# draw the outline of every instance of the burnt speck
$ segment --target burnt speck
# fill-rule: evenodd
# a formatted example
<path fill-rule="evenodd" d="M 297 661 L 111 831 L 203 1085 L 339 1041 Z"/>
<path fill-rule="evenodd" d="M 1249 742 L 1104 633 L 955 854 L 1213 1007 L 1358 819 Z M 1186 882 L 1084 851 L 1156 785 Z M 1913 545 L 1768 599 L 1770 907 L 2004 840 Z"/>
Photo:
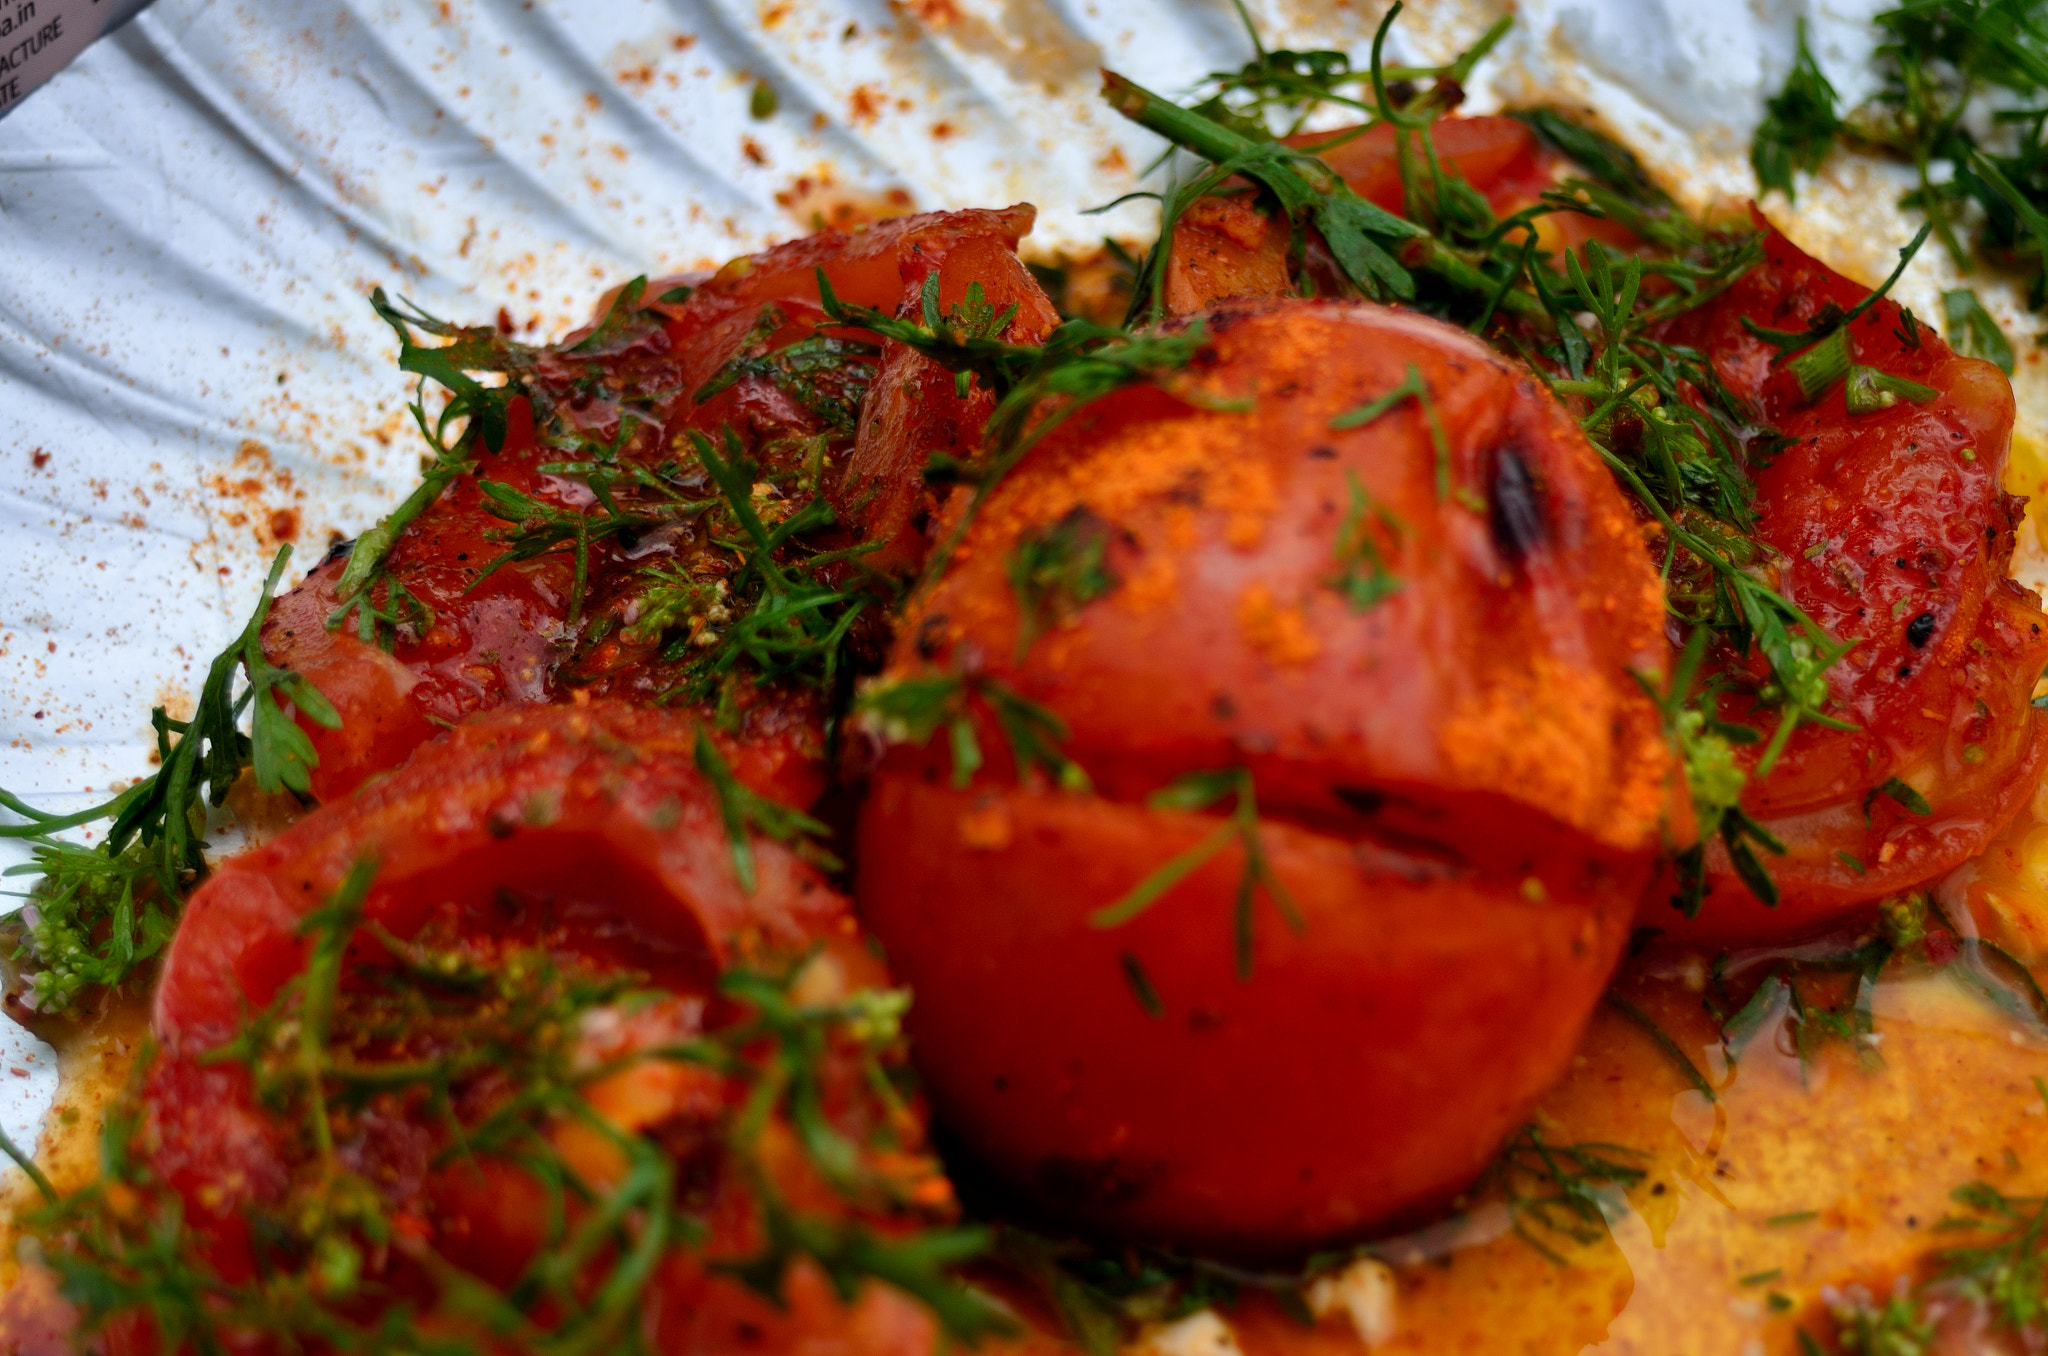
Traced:
<path fill-rule="evenodd" d="M 934 614 L 926 618 L 919 626 L 915 641 L 917 651 L 922 659 L 935 660 L 944 648 L 947 617 L 943 614 Z"/>
<path fill-rule="evenodd" d="M 1906 628 L 1906 639 L 1914 648 L 1924 648 L 1932 637 L 1936 626 L 1936 617 L 1932 611 L 1924 611 L 1911 619 Z"/>
<path fill-rule="evenodd" d="M 1311 459 L 1325 460 L 1334 459 L 1337 454 L 1334 448 L 1327 445 L 1318 445 L 1311 448 L 1308 455 Z"/>
<path fill-rule="evenodd" d="M 1896 672 L 1896 677 L 1901 680 L 1910 678 L 1912 671 L 1912 667 L 1901 665 Z"/>
<path fill-rule="evenodd" d="M 1218 693 L 1211 702 L 1211 710 L 1216 719 L 1223 721 L 1230 721 L 1236 717 L 1237 709 L 1233 698 L 1227 693 Z"/>
<path fill-rule="evenodd" d="M 1375 789 L 1343 786 L 1332 787 L 1335 796 L 1346 805 L 1357 812 L 1370 815 L 1378 813 L 1385 805 L 1385 795 Z"/>
<path fill-rule="evenodd" d="M 323 565 L 349 557 L 352 553 L 355 545 L 355 539 L 341 539 L 332 543 L 321 562 Z"/>
<path fill-rule="evenodd" d="M 1494 543 L 1503 556 L 1512 561 L 1522 561 L 1543 544 L 1545 533 L 1543 514 L 1536 487 L 1526 464 L 1518 452 L 1509 447 L 1496 451 L 1489 505 L 1489 525 Z"/>

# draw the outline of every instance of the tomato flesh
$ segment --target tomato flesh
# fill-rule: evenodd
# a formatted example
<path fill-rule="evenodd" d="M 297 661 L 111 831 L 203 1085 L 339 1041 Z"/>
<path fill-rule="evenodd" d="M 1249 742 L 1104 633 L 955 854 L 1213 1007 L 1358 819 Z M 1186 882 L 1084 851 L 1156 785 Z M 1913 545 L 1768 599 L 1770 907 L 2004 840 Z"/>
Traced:
<path fill-rule="evenodd" d="M 1018 306 L 1009 334 L 1020 342 L 1040 338 L 1058 318 L 1014 250 L 1034 213 L 1015 208 L 932 214 L 883 223 L 858 233 L 830 231 L 731 263 L 680 302 L 650 302 L 646 312 L 662 320 L 588 360 L 576 356 L 576 335 L 541 357 L 533 382 L 550 390 L 558 416 L 589 441 L 606 447 L 621 439 L 623 402 L 584 394 L 595 370 L 601 390 L 642 392 L 617 458 L 652 469 L 674 461 L 688 434 L 737 434 L 772 482 L 792 478 L 814 439 L 825 439 L 827 472 L 814 490 L 835 508 L 834 546 L 876 545 L 868 567 L 899 576 L 915 569 L 927 545 L 921 529 L 935 510 L 921 476 L 933 440 L 969 449 L 989 407 L 986 397 L 962 398 L 930 362 L 885 344 L 872 406 L 887 416 L 855 430 L 832 424 L 765 376 L 750 372 L 700 403 L 694 396 L 734 358 L 808 339 L 825 320 L 816 280 L 821 269 L 845 302 L 915 313 L 926 277 L 938 274 L 942 308 L 963 302 L 974 283 L 995 310 Z M 448 489 L 398 537 L 386 571 L 432 613 L 432 625 L 400 624 L 385 651 L 357 635 L 358 616 L 336 621 L 336 588 L 347 559 L 332 557 L 275 605 L 263 637 L 271 661 L 305 674 L 342 715 L 338 731 L 306 723 L 320 760 L 312 775 L 314 795 L 331 800 L 398 762 L 437 731 L 477 711 L 560 700 L 572 692 L 642 701 L 675 701 L 690 654 L 633 628 L 650 566 L 672 564 L 707 582 L 734 570 L 733 560 L 687 519 L 640 538 L 613 536 L 591 545 L 578 618 L 575 555 L 565 546 L 487 571 L 506 551 L 510 524 L 491 513 L 485 482 L 516 490 L 558 510 L 600 518 L 591 490 L 579 480 L 539 469 L 577 455 L 539 439 L 528 402 L 514 401 L 506 443 Z M 802 685 L 731 682 L 699 711 L 716 707 L 728 754 L 744 780 L 785 803 L 809 804 L 823 788 L 824 696 Z M 699 472 L 678 491 L 715 501 L 720 491 Z M 778 497 L 786 515 L 802 509 L 807 492 Z M 840 337 L 873 339 L 862 331 L 826 331 Z"/>

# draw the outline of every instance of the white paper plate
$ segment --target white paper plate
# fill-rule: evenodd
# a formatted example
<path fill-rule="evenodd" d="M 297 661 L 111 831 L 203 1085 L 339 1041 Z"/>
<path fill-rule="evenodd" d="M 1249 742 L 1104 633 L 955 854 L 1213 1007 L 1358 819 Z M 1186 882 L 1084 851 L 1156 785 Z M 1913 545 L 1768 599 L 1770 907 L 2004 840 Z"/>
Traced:
<path fill-rule="evenodd" d="M 419 467 L 393 341 L 363 300 L 379 284 L 451 318 L 509 317 L 546 335 L 582 321 L 602 288 L 630 275 L 707 266 L 800 232 L 836 196 L 906 195 L 919 209 L 1036 202 L 1041 248 L 1147 233 L 1143 204 L 1092 217 L 1084 209 L 1124 194 L 1160 146 L 1098 102 L 1096 69 L 1105 64 L 1170 94 L 1251 54 L 1228 0 L 452 0 L 161 0 L 0 123 L 0 784 L 51 809 L 75 809 L 147 770 L 149 706 L 189 702 L 206 662 L 244 617 L 278 538 L 295 540 L 302 569 L 337 535 L 355 535 L 412 483 Z M 1743 155 L 1762 98 L 1789 66 L 1795 19 L 1807 18 L 1823 64 L 1852 103 L 1868 90 L 1869 0 L 1524 0 L 1515 33 L 1475 86 L 1473 107 L 1541 98 L 1589 105 L 1676 177 L 1693 198 L 1752 191 Z M 1378 7 L 1333 0 L 1251 4 L 1271 47 L 1342 47 L 1363 65 Z M 0 1125 L 20 1139 L 39 1121 L 55 1088 L 50 1057 L 0 1030 Z M 1443 58 L 1469 42 L 1501 6 L 1422 1 L 1396 31 L 1401 56 Z M 749 97 L 761 81 L 777 94 L 773 117 L 750 118 Z M 1881 230 L 1868 241 L 1875 260 L 1892 247 Z"/>

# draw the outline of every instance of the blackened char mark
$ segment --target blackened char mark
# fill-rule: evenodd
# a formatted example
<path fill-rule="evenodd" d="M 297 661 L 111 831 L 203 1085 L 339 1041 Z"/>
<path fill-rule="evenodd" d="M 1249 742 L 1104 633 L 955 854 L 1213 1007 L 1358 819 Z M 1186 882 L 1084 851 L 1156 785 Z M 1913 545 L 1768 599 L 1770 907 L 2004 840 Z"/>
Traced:
<path fill-rule="evenodd" d="M 1494 544 L 1504 558 L 1516 564 L 1524 561 L 1543 545 L 1547 534 L 1540 494 L 1525 461 L 1514 448 L 1502 447 L 1495 452 L 1491 491 L 1489 498 L 1489 526 Z"/>

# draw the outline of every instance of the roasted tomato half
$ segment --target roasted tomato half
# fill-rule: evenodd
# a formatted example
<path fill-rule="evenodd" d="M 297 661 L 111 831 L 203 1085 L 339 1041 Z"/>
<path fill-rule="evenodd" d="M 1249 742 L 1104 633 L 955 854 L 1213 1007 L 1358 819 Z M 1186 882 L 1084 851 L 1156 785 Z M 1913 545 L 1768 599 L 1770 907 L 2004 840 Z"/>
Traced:
<path fill-rule="evenodd" d="M 1286 217 L 1239 180 L 1236 189 L 1197 199 L 1176 221 L 1167 258 L 1164 301 L 1169 314 L 1186 315 L 1225 300 L 1281 297 L 1294 294 L 1296 271 L 1304 273 L 1322 295 L 1352 295 L 1354 290 L 1314 229 L 1305 231 L 1297 258 L 1293 229 Z M 1441 119 L 1430 131 L 1438 171 L 1471 187 L 1502 218 L 1531 205 L 1554 183 L 1563 164 L 1521 119 L 1503 116 Z M 1347 128 L 1291 136 L 1288 143 L 1319 155 L 1358 195 L 1394 213 L 1405 210 L 1402 156 L 1393 126 L 1383 122 L 1367 129 Z M 1578 247 L 1595 238 L 1626 248 L 1640 243 L 1616 222 L 1562 210 L 1536 219 L 1534 227 L 1544 250 Z M 1407 172 L 1425 182 L 1431 170 L 1420 144 L 1410 139 Z"/>
<path fill-rule="evenodd" d="M 403 1311 L 424 1335 L 511 1351 L 607 1332 L 665 1351 L 798 1350 L 817 1342 L 876 1356 L 922 1356 L 939 1340 L 930 1313 L 896 1288 L 825 1273 L 820 1238 L 880 1249 L 894 1232 L 947 1217 L 950 1190 L 922 1145 L 916 1103 L 877 1092 L 891 1067 L 896 996 L 857 933 L 845 902 L 783 844 L 733 828 L 733 785 L 701 751 L 694 722 L 666 713 L 602 702 L 478 716 L 372 785 L 225 865 L 193 898 L 163 967 L 131 1172 L 105 1228 L 147 1231 L 182 1215 L 180 1261 L 208 1279 L 200 1303 L 225 1346 L 246 1350 L 366 1348 L 382 1315 Z M 106 1336 L 112 1351 L 154 1351 L 165 1336 L 141 1318 Z M 508 1296 L 479 1311 L 473 1277 Z M 814 1241 L 792 1250 L 780 1229 Z"/>
<path fill-rule="evenodd" d="M 312 790 L 328 800 L 398 762 L 438 730 L 478 710 L 548 702 L 578 692 L 713 711 L 742 778 L 780 800 L 807 804 L 822 787 L 823 726 L 832 696 L 804 678 L 774 671 L 787 635 L 750 629 L 749 527 L 729 505 L 737 493 L 763 526 L 814 552 L 858 551 L 861 567 L 843 561 L 824 572 L 835 583 L 910 572 L 921 562 L 934 509 L 921 473 L 934 452 L 970 455 L 989 410 L 986 396 L 963 398 L 935 363 L 864 331 L 828 327 L 817 279 L 822 271 L 841 300 L 887 310 L 920 305 L 926 280 L 937 275 L 941 308 L 963 303 L 974 286 L 996 311 L 1015 305 L 1009 338 L 1037 340 L 1058 318 L 1014 251 L 1034 213 L 1024 207 L 934 214 L 884 223 L 858 233 L 830 231 L 731 263 L 695 287 L 670 281 L 617 294 L 600 325 L 548 348 L 526 348 L 486 329 L 457 330 L 448 349 L 393 310 L 425 364 L 504 372 L 512 391 L 499 432 L 476 416 L 449 456 L 469 468 L 438 490 L 388 543 L 382 527 L 357 546 L 374 560 L 338 551 L 276 605 L 263 635 L 271 661 L 304 673 L 339 710 L 339 729 L 307 725 L 319 756 Z M 878 660 L 886 637 L 879 595 L 860 604 L 849 642 Z"/>
<path fill-rule="evenodd" d="M 1780 349 L 1755 331 L 1799 332 L 1851 309 L 1869 294 L 1765 226 L 1762 261 L 1719 298 L 1673 322 L 1664 340 L 1704 350 L 1724 384 L 1786 441 L 1754 467 L 1756 534 L 1773 584 L 1848 651 L 1826 671 L 1828 715 L 1853 729 L 1801 723 L 1766 776 L 1753 780 L 1741 803 L 1787 850 L 1759 854 L 1782 899 L 1770 908 L 1736 877 L 1719 842 L 1710 849 L 1711 888 L 1695 920 L 1667 908 L 1672 891 L 1660 888 L 1647 897 L 1642 921 L 1712 942 L 1740 942 L 1809 930 L 1858 905 L 1929 881 L 1978 853 L 2028 799 L 2048 751 L 2048 721 L 2029 702 L 2048 655 L 2048 634 L 2037 596 L 2007 578 L 2022 503 L 2001 487 L 2014 413 L 2010 384 L 1991 363 L 1955 355 L 1938 335 L 1883 299 L 1847 327 L 1850 374 L 1809 401 Z M 1726 655 L 1719 717 L 1759 733 L 1739 754 L 1752 772 L 1782 717 L 1757 660 Z M 1850 409 L 1850 386 L 1874 373 L 1905 383 L 1874 387 Z"/>
<path fill-rule="evenodd" d="M 860 823 L 858 895 L 864 916 L 915 993 L 915 1055 L 938 1109 L 969 1150 L 1039 1210 L 1123 1235 L 1238 1256 L 1295 1253 L 1440 1202 L 1468 1182 L 1560 1069 L 1618 954 L 1671 815 L 1672 768 L 1654 711 L 1628 672 L 1662 663 L 1662 596 L 1631 513 L 1573 422 L 1528 375 L 1440 322 L 1364 304 L 1262 302 L 1211 312 L 1184 373 L 1107 397 L 1076 414 L 984 498 L 944 569 L 904 617 L 890 669 L 862 698 L 872 727 L 896 741 L 881 759 Z"/>

